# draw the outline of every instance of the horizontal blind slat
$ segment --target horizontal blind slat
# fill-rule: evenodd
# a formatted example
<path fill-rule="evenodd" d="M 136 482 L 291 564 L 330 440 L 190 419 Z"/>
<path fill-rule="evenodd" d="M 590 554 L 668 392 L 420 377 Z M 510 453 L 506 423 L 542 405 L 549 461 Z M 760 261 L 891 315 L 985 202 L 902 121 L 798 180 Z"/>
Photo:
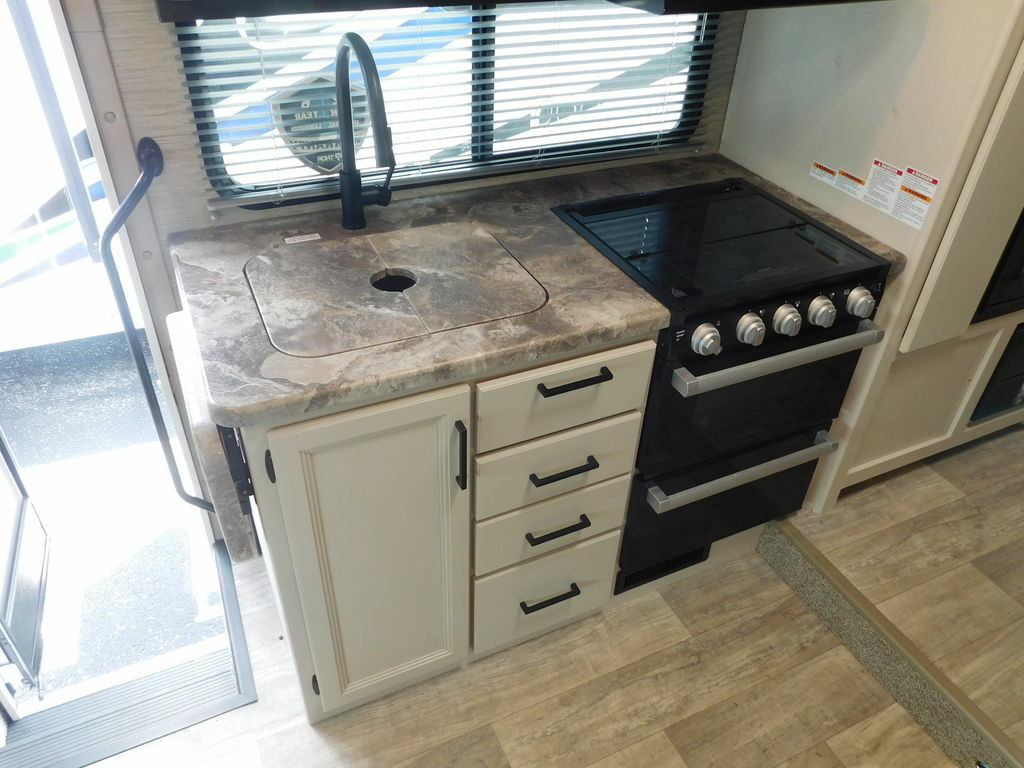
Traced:
<path fill-rule="evenodd" d="M 334 47 L 344 31 L 358 32 L 368 41 L 380 73 L 397 162 L 396 185 L 460 174 L 493 172 L 648 151 L 655 152 L 698 138 L 710 56 L 717 30 L 717 14 L 658 17 L 599 0 L 493 6 L 485 11 L 466 6 L 316 14 L 178 25 L 180 64 L 196 117 L 196 136 L 211 182 L 221 195 L 248 202 L 330 189 L 332 179 L 303 161 L 329 167 L 337 162 L 337 119 L 333 104 Z M 356 158 L 367 179 L 375 178 L 372 135 L 361 137 Z M 352 77 L 357 98 L 362 76 L 354 63 Z"/>

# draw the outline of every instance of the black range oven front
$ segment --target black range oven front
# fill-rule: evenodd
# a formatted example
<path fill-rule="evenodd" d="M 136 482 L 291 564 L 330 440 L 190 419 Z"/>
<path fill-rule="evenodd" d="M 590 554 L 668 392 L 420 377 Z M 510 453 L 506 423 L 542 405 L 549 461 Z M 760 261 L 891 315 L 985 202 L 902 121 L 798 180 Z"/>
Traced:
<path fill-rule="evenodd" d="M 660 333 L 621 547 L 616 592 L 623 591 L 706 559 L 712 542 L 794 512 L 802 506 L 818 459 L 838 447 L 828 430 L 839 413 L 862 348 L 881 340 L 883 332 L 870 321 L 883 291 L 889 263 L 744 181 L 729 181 L 556 208 L 557 214 L 670 309 L 673 323 Z"/>

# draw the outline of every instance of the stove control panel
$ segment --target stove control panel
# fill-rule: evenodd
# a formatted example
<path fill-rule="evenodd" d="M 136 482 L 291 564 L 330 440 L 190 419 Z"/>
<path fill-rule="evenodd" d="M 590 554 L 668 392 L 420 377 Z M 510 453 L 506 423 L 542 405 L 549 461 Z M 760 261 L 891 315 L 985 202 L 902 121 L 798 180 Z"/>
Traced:
<path fill-rule="evenodd" d="M 802 325 L 802 317 L 800 312 L 791 304 L 786 303 L 777 308 L 773 316 L 773 330 L 778 334 L 791 337 L 795 336 L 800 332 Z"/>
<path fill-rule="evenodd" d="M 714 356 L 731 357 L 734 352 L 745 358 L 743 350 L 753 355 L 753 348 L 769 349 L 782 344 L 784 349 L 816 343 L 820 334 L 838 325 L 857 327 L 850 321 L 873 316 L 884 287 L 880 281 L 867 284 L 849 283 L 779 296 L 773 300 L 738 306 L 716 312 L 703 313 L 671 331 L 675 355 L 684 357 L 692 353 L 706 359 Z"/>
<path fill-rule="evenodd" d="M 869 318 L 873 313 L 876 306 L 876 301 L 871 291 L 861 285 L 852 289 L 847 297 L 846 306 L 847 312 L 851 315 L 861 318 Z"/>
<path fill-rule="evenodd" d="M 753 312 L 748 312 L 741 317 L 737 323 L 736 332 L 737 340 L 741 343 L 756 347 L 761 345 L 765 339 L 766 331 L 765 323 L 759 315 Z"/>
<path fill-rule="evenodd" d="M 694 330 L 691 340 L 691 349 L 696 353 L 702 356 L 718 355 L 722 351 L 721 338 L 720 332 L 716 326 L 710 323 L 703 323 Z"/>
<path fill-rule="evenodd" d="M 825 296 L 819 295 L 808 304 L 807 311 L 807 316 L 808 322 L 812 325 L 824 328 L 829 328 L 834 324 L 837 317 L 837 311 L 835 306 L 831 300 Z"/>

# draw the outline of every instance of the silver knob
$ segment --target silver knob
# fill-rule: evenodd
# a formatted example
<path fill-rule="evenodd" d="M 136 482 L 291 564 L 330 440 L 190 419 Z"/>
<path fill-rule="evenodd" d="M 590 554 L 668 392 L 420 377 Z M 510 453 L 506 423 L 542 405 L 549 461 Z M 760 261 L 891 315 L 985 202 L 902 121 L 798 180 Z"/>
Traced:
<path fill-rule="evenodd" d="M 703 323 L 694 330 L 691 340 L 691 347 L 694 352 L 700 355 L 705 356 L 718 355 L 722 350 L 720 333 L 716 327 L 710 323 Z"/>
<path fill-rule="evenodd" d="M 828 328 L 832 326 L 837 318 L 837 311 L 831 300 L 824 296 L 818 296 L 809 303 L 807 311 L 807 317 L 810 324 L 824 328 Z"/>
<path fill-rule="evenodd" d="M 874 311 L 877 303 L 869 290 L 861 285 L 851 290 L 847 300 L 846 307 L 848 313 L 854 316 L 862 318 L 867 318 L 871 316 Z"/>
<path fill-rule="evenodd" d="M 802 319 L 798 310 L 792 304 L 784 304 L 777 309 L 773 317 L 773 329 L 776 333 L 790 337 L 795 336 L 800 332 L 802 324 Z"/>
<path fill-rule="evenodd" d="M 755 347 L 761 345 L 765 337 L 766 332 L 766 328 L 764 323 L 760 316 L 752 312 L 743 315 L 738 322 L 736 330 L 737 337 L 740 342 Z"/>

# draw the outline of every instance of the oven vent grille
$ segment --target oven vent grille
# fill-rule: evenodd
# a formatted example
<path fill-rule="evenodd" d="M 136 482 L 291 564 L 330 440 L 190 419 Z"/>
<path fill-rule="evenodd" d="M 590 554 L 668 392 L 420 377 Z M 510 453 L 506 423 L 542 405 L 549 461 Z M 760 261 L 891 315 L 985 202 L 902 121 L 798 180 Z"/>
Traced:
<path fill-rule="evenodd" d="M 661 577 L 705 561 L 709 556 L 711 545 L 707 544 L 640 569 L 629 572 L 620 571 L 616 580 L 615 595 Z"/>

